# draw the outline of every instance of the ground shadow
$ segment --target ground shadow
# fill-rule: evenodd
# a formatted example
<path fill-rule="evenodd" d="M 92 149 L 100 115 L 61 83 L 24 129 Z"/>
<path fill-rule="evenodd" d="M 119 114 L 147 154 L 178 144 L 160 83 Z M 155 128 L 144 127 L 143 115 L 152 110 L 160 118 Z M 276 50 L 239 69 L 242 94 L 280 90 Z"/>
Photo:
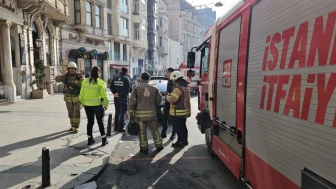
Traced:
<path fill-rule="evenodd" d="M 62 131 L 43 136 L 30 139 L 14 143 L 4 146 L 3 145 L 0 149 L 0 158 L 10 155 L 10 152 L 13 151 L 20 149 L 21 149 L 34 146 L 43 143 L 48 142 L 53 140 L 58 139 L 64 136 L 72 134 L 67 130 L 63 130 L 65 131 Z"/>
<path fill-rule="evenodd" d="M 101 189 L 109 189 L 113 188 L 124 189 L 128 188 L 137 189 L 149 188 L 166 189 L 187 189 L 229 188 L 242 189 L 245 187 L 236 180 L 236 179 L 218 159 L 212 159 L 210 156 L 198 155 L 198 153 L 202 154 L 206 153 L 206 148 L 202 145 L 195 145 L 197 146 L 192 146 L 181 155 L 178 155 L 181 149 L 176 149 L 162 157 L 157 159 L 155 157 L 160 155 L 153 153 L 146 155 L 137 153 L 135 156 L 119 163 L 115 163 L 113 159 L 106 169 L 104 174 L 97 180 L 98 188 Z M 225 171 L 219 173 L 211 169 L 214 167 L 219 167 Z"/>

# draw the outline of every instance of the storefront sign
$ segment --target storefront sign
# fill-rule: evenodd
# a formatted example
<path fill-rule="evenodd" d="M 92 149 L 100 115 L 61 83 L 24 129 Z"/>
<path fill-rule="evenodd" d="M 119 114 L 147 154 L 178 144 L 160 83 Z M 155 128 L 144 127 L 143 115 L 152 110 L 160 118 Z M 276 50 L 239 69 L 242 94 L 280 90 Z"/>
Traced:
<path fill-rule="evenodd" d="M 139 59 L 138 62 L 138 66 L 139 68 L 143 68 L 144 67 L 143 63 L 144 65 L 144 60 Z"/>

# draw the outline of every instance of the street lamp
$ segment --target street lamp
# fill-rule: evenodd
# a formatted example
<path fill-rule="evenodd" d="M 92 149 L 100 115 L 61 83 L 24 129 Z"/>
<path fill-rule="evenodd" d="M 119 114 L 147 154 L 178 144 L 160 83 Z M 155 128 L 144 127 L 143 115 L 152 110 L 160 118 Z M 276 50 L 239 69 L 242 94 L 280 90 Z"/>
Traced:
<path fill-rule="evenodd" d="M 36 47 L 38 48 L 34 49 L 34 47 L 30 47 L 29 50 L 32 51 L 39 51 L 41 48 L 43 44 L 43 41 L 40 39 L 36 39 L 35 43 L 36 41 Z"/>

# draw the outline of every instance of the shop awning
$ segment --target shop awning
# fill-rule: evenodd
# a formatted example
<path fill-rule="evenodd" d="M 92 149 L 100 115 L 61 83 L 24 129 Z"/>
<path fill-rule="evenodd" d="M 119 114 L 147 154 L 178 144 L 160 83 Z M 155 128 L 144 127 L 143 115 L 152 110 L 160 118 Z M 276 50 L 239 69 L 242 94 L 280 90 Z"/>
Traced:
<path fill-rule="evenodd" d="M 127 68 L 129 71 L 129 67 L 120 65 L 110 65 L 110 69 L 111 68 L 118 70 L 121 70 L 123 66 L 124 67 Z"/>

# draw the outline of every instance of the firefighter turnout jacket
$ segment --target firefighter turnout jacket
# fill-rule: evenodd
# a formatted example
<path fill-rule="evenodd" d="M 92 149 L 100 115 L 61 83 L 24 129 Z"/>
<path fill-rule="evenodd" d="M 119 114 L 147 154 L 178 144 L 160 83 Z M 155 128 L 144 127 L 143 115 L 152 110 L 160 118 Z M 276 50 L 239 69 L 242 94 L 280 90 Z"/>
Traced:
<path fill-rule="evenodd" d="M 120 75 L 114 77 L 111 83 L 110 88 L 111 92 L 114 94 L 118 93 L 119 99 L 122 100 L 128 100 L 129 94 L 131 91 L 131 87 L 129 78 L 124 74 L 122 73 L 120 73 Z"/>
<path fill-rule="evenodd" d="M 162 101 L 162 96 L 158 89 L 154 86 L 148 84 L 148 81 L 142 81 L 139 86 L 135 87 L 132 92 L 130 98 L 129 103 L 129 107 L 128 107 L 130 115 L 134 115 L 135 118 L 140 121 L 148 121 L 155 120 L 156 118 L 156 108 Z"/>
<path fill-rule="evenodd" d="M 191 116 L 190 101 L 190 89 L 188 85 L 188 82 L 181 78 L 175 81 L 173 91 L 169 94 L 167 96 L 167 101 L 170 102 L 170 108 L 169 113 L 171 116 L 180 117 L 186 117 L 186 118 Z"/>
<path fill-rule="evenodd" d="M 109 104 L 109 98 L 108 100 L 107 90 L 105 82 L 101 79 L 99 78 L 97 79 L 97 83 L 93 84 L 89 82 L 90 78 L 87 78 L 83 80 L 81 89 L 79 97 L 80 102 L 85 106 L 98 106 L 102 104 L 103 104 L 104 107 L 107 108 Z M 103 103 L 102 101 L 103 99 Z"/>
<path fill-rule="evenodd" d="M 69 101 L 78 100 L 78 97 L 81 89 L 81 85 L 84 78 L 84 77 L 82 74 L 78 73 L 76 73 L 72 75 L 68 73 L 64 74 L 66 75 L 58 76 L 55 78 L 56 82 L 63 82 L 64 84 L 64 92 L 63 90 L 64 96 L 64 101 L 68 102 Z"/>

